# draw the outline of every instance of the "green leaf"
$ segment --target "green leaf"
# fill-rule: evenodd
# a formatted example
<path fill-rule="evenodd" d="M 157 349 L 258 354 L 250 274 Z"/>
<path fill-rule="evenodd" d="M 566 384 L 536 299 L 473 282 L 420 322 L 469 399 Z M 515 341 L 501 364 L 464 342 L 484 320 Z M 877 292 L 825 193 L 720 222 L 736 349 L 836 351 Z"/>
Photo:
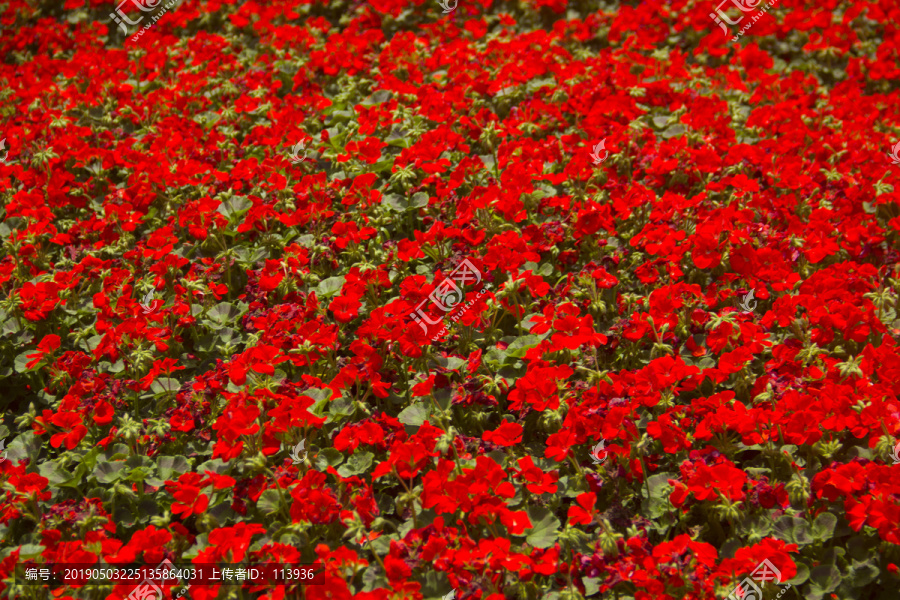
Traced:
<path fill-rule="evenodd" d="M 144 467 L 151 468 L 154 464 L 151 459 L 145 456 L 141 455 L 131 455 L 125 460 L 125 464 L 127 468 L 132 469 L 140 467 Z"/>
<path fill-rule="evenodd" d="M 328 409 L 329 421 L 333 421 L 337 418 L 351 416 L 355 411 L 352 399 L 346 398 L 339 396 L 330 401 L 328 404 Z"/>
<path fill-rule="evenodd" d="M 193 120 L 205 128 L 209 128 L 222 118 L 222 115 L 211 111 L 208 111 L 194 115 Z"/>
<path fill-rule="evenodd" d="M 423 574 L 424 582 L 419 592 L 426 598 L 431 598 L 435 600 L 442 599 L 451 589 L 446 573 L 429 570 Z"/>
<path fill-rule="evenodd" d="M 297 237 L 296 243 L 301 246 L 308 248 L 314 247 L 316 242 L 315 237 L 311 234 L 305 234 Z"/>
<path fill-rule="evenodd" d="M 386 194 L 382 200 L 382 204 L 393 211 L 402 213 L 410 208 L 407 200 L 401 196 L 396 194 Z"/>
<path fill-rule="evenodd" d="M 308 396 L 316 401 L 314 405 L 308 409 L 309 411 L 317 416 L 321 417 L 325 416 L 330 399 L 331 391 L 327 390 L 312 389 L 304 392 L 304 395 Z"/>
<path fill-rule="evenodd" d="M 809 570 L 806 564 L 800 561 L 796 561 L 797 573 L 794 578 L 790 580 L 782 583 L 788 583 L 793 586 L 801 584 L 808 580 L 809 576 Z"/>
<path fill-rule="evenodd" d="M 505 351 L 501 350 L 496 347 L 491 347 L 483 356 L 483 361 L 495 370 L 496 370 L 505 362 L 507 355 Z"/>
<path fill-rule="evenodd" d="M 18 547 L 19 553 L 18 558 L 21 560 L 31 559 L 41 555 L 46 549 L 42 544 L 26 544 Z"/>
<path fill-rule="evenodd" d="M 182 553 L 182 559 L 186 562 L 188 562 L 195 558 L 205 549 L 209 547 L 208 534 L 206 533 L 197 534 L 194 545 L 186 551 Z"/>
<path fill-rule="evenodd" d="M 38 459 L 40 455 L 42 447 L 42 439 L 29 429 L 16 437 L 7 447 L 8 452 L 7 457 L 15 462 L 24 458 L 28 458 L 32 464 L 38 464 Z M 87 453 L 82 461 L 89 469 L 93 468 L 96 457 L 99 452 L 99 448 L 94 448 Z M 9 435 L 8 431 L 3 434 L 3 439 Z"/>
<path fill-rule="evenodd" d="M 650 494 L 650 498 L 662 498 L 667 501 L 668 499 L 668 495 L 667 490 L 671 485 L 668 480 L 671 479 L 677 479 L 676 475 L 672 473 L 659 473 L 649 477 L 647 482 L 649 486 Z"/>
<path fill-rule="evenodd" d="M 19 334 L 23 329 L 22 325 L 19 319 L 15 317 L 10 318 L 8 314 L 4 311 L 0 310 L 0 336 L 13 335 Z"/>
<path fill-rule="evenodd" d="M 236 324 L 241 314 L 240 310 L 232 304 L 227 302 L 222 302 L 211 308 L 206 316 L 216 323 L 222 326 L 231 326 Z"/>
<path fill-rule="evenodd" d="M 652 519 L 657 519 L 666 514 L 669 510 L 668 492 L 666 491 L 670 486 L 667 479 L 674 478 L 671 474 L 664 473 L 651 476 L 648 480 L 650 495 L 648 499 L 645 495 L 642 504 L 646 512 L 646 516 Z M 642 487 L 641 494 L 646 493 L 646 488 Z"/>
<path fill-rule="evenodd" d="M 409 426 L 415 426 L 417 427 L 423 425 L 430 415 L 431 412 L 429 407 L 424 402 L 417 402 L 409 406 L 398 414 L 397 419 L 402 423 Z"/>
<path fill-rule="evenodd" d="M 547 78 L 535 79 L 528 82 L 525 87 L 527 93 L 531 94 L 541 88 L 546 86 L 549 87 L 554 88 L 558 85 L 553 77 L 549 77 Z"/>
<path fill-rule="evenodd" d="M 837 517 L 830 513 L 826 512 L 818 515 L 813 524 L 812 529 L 812 536 L 818 541 L 824 541 L 831 538 L 837 523 Z"/>
<path fill-rule="evenodd" d="M 104 337 L 100 335 L 96 335 L 86 339 L 82 339 L 79 346 L 92 353 L 99 345 L 103 338 Z"/>
<path fill-rule="evenodd" d="M 545 277 L 549 277 L 553 274 L 554 270 L 554 266 L 550 263 L 543 263 L 537 271 L 533 271 L 535 275 L 539 275 Z"/>
<path fill-rule="evenodd" d="M 788 516 L 784 516 L 775 523 L 774 534 L 776 538 L 792 543 L 800 545 L 807 545 L 813 542 L 810 532 L 810 527 L 807 521 L 801 518 Z"/>
<path fill-rule="evenodd" d="M 652 117 L 652 124 L 655 129 L 660 130 L 666 127 L 669 123 L 670 118 L 668 114 L 664 116 L 656 116 Z"/>
<path fill-rule="evenodd" d="M 537 548 L 544 549 L 551 547 L 557 540 L 559 532 L 560 522 L 554 515 L 552 511 L 542 507 L 534 507 L 528 510 L 528 514 L 533 526 L 526 537 L 526 541 L 531 545 Z"/>
<path fill-rule="evenodd" d="M 245 197 L 241 196 L 235 196 L 222 203 L 216 210 L 230 220 L 237 217 L 247 211 L 252 207 L 252 202 Z"/>
<path fill-rule="evenodd" d="M 316 289 L 316 295 L 320 298 L 331 296 L 340 290 L 344 283 L 345 279 L 342 275 L 338 277 L 332 277 L 321 281 Z"/>
<path fill-rule="evenodd" d="M 839 586 L 842 578 L 839 569 L 833 565 L 821 565 L 810 570 L 810 582 L 813 593 L 817 593 L 826 594 L 831 592 Z"/>
<path fill-rule="evenodd" d="M 62 467 L 58 462 L 49 462 L 40 464 L 39 472 L 57 487 L 69 487 L 78 490 L 88 471 L 88 467 L 82 462 L 78 463 L 73 470 Z"/>
<path fill-rule="evenodd" d="M 207 471 L 211 471 L 217 474 L 224 474 L 229 473 L 232 465 L 219 458 L 207 461 L 198 466 L 195 470 L 198 473 L 204 473 Z M 189 465 L 189 471 L 191 468 Z"/>
<path fill-rule="evenodd" d="M 585 597 L 590 596 L 599 592 L 600 588 L 600 584 L 601 578 L 595 577 L 586 577 L 582 579 L 585 589 Z"/>
<path fill-rule="evenodd" d="M 364 106 L 370 106 L 379 104 L 390 100 L 391 96 L 391 92 L 387 90 L 378 90 L 370 96 L 362 101 L 361 104 Z"/>
<path fill-rule="evenodd" d="M 103 457 L 108 461 L 124 460 L 131 455 L 130 449 L 126 444 L 116 443 L 110 448 L 103 449 Z"/>
<path fill-rule="evenodd" d="M 541 342 L 541 337 L 534 335 L 527 335 L 516 338 L 506 349 L 507 356 L 518 358 L 524 358 L 528 350 L 536 346 Z"/>
<path fill-rule="evenodd" d="M 5 238 L 9 236 L 13 231 L 21 228 L 21 226 L 28 224 L 20 217 L 8 217 L 4 222 L 0 223 L 0 237 Z"/>
<path fill-rule="evenodd" d="M 428 206 L 429 202 L 429 195 L 423 192 L 418 192 L 414 194 L 409 203 L 411 207 L 418 208 L 423 208 Z"/>
<path fill-rule="evenodd" d="M 118 461 L 114 462 L 99 462 L 96 466 L 92 474 L 100 484 L 109 484 L 113 483 L 122 477 L 122 471 L 126 466 L 124 461 Z"/>
<path fill-rule="evenodd" d="M 436 358 L 436 363 L 442 367 L 451 371 L 455 371 L 459 370 L 459 369 L 468 362 L 466 360 L 458 357 L 445 357 L 441 356 Z"/>
<path fill-rule="evenodd" d="M 696 361 L 696 366 L 702 369 L 710 369 L 716 367 L 716 361 L 707 355 Z"/>
<path fill-rule="evenodd" d="M 262 492 L 262 493 L 257 501 L 257 507 L 263 514 L 270 515 L 280 511 L 281 502 L 281 498 L 278 491 L 274 489 L 268 489 Z"/>
<path fill-rule="evenodd" d="M 144 481 L 150 476 L 151 472 L 150 470 L 144 467 L 140 467 L 133 469 L 132 468 L 124 478 L 128 481 L 135 482 Z"/>
<path fill-rule="evenodd" d="M 394 158 L 388 158 L 390 159 L 380 161 L 371 167 L 371 172 L 378 173 L 391 170 L 394 164 Z"/>
<path fill-rule="evenodd" d="M 151 383 L 150 389 L 154 394 L 169 393 L 177 393 L 182 384 L 177 379 L 165 377 L 160 377 Z"/>
<path fill-rule="evenodd" d="M 344 459 L 343 453 L 333 448 L 324 448 L 319 450 L 313 460 L 316 469 L 320 471 L 326 471 L 328 466 L 336 467 L 342 463 Z"/>
<path fill-rule="evenodd" d="M 358 451 L 350 456 L 346 464 L 340 467 L 337 471 L 342 477 L 349 477 L 367 472 L 373 461 L 374 455 L 370 452 L 360 452 Z"/>
<path fill-rule="evenodd" d="M 442 411 L 449 411 L 452 403 L 453 392 L 448 388 L 432 389 L 432 395 L 435 401 L 435 402 Z"/>
<path fill-rule="evenodd" d="M 26 357 L 30 354 L 34 354 L 38 351 L 33 349 L 27 350 L 16 356 L 14 363 L 14 368 L 17 373 L 24 373 L 36 370 L 44 364 L 43 360 L 36 364 L 29 370 L 26 365 L 33 359 Z"/>
<path fill-rule="evenodd" d="M 847 584 L 852 588 L 860 588 L 865 586 L 874 581 L 878 578 L 880 571 L 877 565 L 873 560 L 869 560 L 861 562 L 854 560 L 848 574 L 843 577 L 843 582 Z"/>
<path fill-rule="evenodd" d="M 188 472 L 190 469 L 190 465 L 185 457 L 176 455 L 177 456 L 161 456 L 157 462 L 157 469 L 160 479 L 165 480 L 175 480 L 181 474 Z"/>
<path fill-rule="evenodd" d="M 741 526 L 745 531 L 749 531 L 748 537 L 751 541 L 756 542 L 770 536 L 775 525 L 767 513 L 760 513 L 758 514 L 751 514 L 746 516 L 742 519 Z"/>
<path fill-rule="evenodd" d="M 680 124 L 674 124 L 659 134 L 664 138 L 667 139 L 677 136 L 683 135 L 686 131 L 684 126 Z"/>

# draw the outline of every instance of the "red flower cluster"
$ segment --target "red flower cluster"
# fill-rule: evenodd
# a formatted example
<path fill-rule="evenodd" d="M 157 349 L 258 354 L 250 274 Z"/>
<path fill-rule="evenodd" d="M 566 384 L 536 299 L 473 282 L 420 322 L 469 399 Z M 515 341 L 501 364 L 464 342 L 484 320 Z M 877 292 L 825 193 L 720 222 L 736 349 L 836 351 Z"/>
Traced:
<path fill-rule="evenodd" d="M 617 597 L 650 600 L 725 598 L 762 563 L 777 570 L 776 581 L 762 582 L 764 598 L 873 598 L 900 585 L 900 319 L 900 129 L 895 4 L 881 0 L 777 3 L 756 20 L 747 2 L 622 3 L 614 11 L 560 0 L 514 3 L 384 0 L 362 3 L 197 1 L 157 14 L 149 1 L 113 14 L 100 0 L 69 0 L 58 8 L 13 1 L 1 7 L 4 87 L 0 125 L 0 239 L 0 376 L 2 380 L 0 592 L 28 596 L 9 583 L 15 569 L 61 563 L 316 562 L 321 584 L 304 588 L 306 600 L 432 598 L 457 590 L 460 599 Z M 270 600 L 293 597 L 296 586 L 246 583 L 241 593 Z M 722 8 L 744 33 L 736 45 L 708 15 Z M 66 600 L 82 592 L 47 586 L 35 594 Z M 219 587 L 195 586 L 190 597 L 213 600 Z M 133 589 L 121 583 L 106 597 L 123 600 Z M 122 34 L 136 19 L 155 26 Z"/>

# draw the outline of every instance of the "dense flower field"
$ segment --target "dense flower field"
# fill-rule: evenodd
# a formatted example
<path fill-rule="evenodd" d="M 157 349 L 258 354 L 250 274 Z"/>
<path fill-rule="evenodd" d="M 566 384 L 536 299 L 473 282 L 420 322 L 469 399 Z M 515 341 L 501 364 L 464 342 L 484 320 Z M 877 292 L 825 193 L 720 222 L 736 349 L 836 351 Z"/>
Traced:
<path fill-rule="evenodd" d="M 0 5 L 0 200 L 0 440 L 0 591 L 11 599 L 138 599 L 134 583 L 52 585 L 23 579 L 23 568 L 71 564 L 314 563 L 317 585 L 158 585 L 167 598 L 437 599 L 454 593 L 457 600 L 895 599 L 900 588 L 900 303 L 900 157 L 900 56 L 900 5 L 894 0 L 761 0 L 641 2 L 445 0 L 185 0 L 181 1 L 9 0 Z"/>

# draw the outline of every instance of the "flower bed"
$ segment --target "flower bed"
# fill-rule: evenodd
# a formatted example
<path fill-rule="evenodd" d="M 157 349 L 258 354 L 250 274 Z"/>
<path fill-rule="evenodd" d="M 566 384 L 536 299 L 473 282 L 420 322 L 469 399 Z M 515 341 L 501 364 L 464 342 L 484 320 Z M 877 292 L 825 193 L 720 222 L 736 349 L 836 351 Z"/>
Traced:
<path fill-rule="evenodd" d="M 5 415 L 0 430 L 0 591 L 17 598 L 155 598 L 216 598 L 578 600 L 895 598 L 900 584 L 900 439 L 898 191 L 900 124 L 895 3 L 887 0 L 747 2 L 590 3 L 579 0 L 302 2 L 27 2 L 15 0 L 2 10 L 0 213 L 0 399 Z M 281 582 L 179 583 L 151 571 L 138 582 L 102 570 L 131 565 L 197 567 L 281 564 Z M 41 569 L 88 566 L 66 585 L 42 581 Z"/>

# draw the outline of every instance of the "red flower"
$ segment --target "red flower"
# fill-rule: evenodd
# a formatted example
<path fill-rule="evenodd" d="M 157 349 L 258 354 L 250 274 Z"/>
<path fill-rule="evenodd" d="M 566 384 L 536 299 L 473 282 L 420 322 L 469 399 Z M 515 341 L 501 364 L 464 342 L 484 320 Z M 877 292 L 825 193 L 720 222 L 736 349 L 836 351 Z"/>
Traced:
<path fill-rule="evenodd" d="M 115 412 L 112 406 L 104 400 L 102 400 L 93 408 L 93 421 L 99 425 L 106 425 L 112 422 Z"/>
<path fill-rule="evenodd" d="M 721 462 L 712 466 L 701 463 L 691 466 L 687 464 L 681 467 L 686 486 L 696 499 L 701 501 L 708 500 L 715 502 L 719 499 L 719 494 L 724 495 L 730 502 L 744 499 L 743 487 L 748 478 L 745 472 L 736 468 L 733 464 L 726 462 Z"/>
<path fill-rule="evenodd" d="M 483 440 L 500 446 L 507 447 L 520 443 L 522 441 L 523 427 L 516 423 L 508 422 L 503 424 L 495 430 L 491 431 L 485 431 L 482 436 Z"/>
<path fill-rule="evenodd" d="M 525 401 L 535 410 L 540 411 L 548 409 L 555 410 L 559 408 L 559 397 L 557 393 L 558 385 L 557 381 L 566 379 L 572 375 L 572 369 L 566 366 L 554 367 L 542 367 L 533 362 L 525 376 L 519 379 L 514 390 L 509 394 L 510 404 L 510 410 L 517 411 L 521 410 Z"/>
<path fill-rule="evenodd" d="M 585 492 L 576 497 L 577 505 L 569 506 L 568 513 L 569 525 L 586 525 L 591 524 L 594 520 L 596 501 L 596 494 L 589 492 Z"/>
<path fill-rule="evenodd" d="M 387 576 L 390 581 L 407 580 L 412 574 L 412 570 L 402 559 L 389 555 L 384 558 L 384 562 Z"/>
<path fill-rule="evenodd" d="M 22 476 L 15 481 L 10 480 L 14 484 L 17 491 L 27 495 L 47 489 L 50 480 L 36 473 L 29 473 Z M 45 497 L 49 498 L 50 494 L 48 490 Z"/>
<path fill-rule="evenodd" d="M 166 481 L 166 487 L 176 501 L 172 506 L 172 514 L 180 515 L 185 519 L 194 514 L 201 514 L 208 508 L 209 498 L 201 492 L 202 487 L 208 485 L 209 481 L 196 473 L 185 473 L 179 477 L 178 482 Z"/>
<path fill-rule="evenodd" d="M 602 268 L 598 268 L 591 273 L 591 275 L 597 286 L 597 287 L 605 289 L 611 288 L 619 284 L 619 280 Z"/>
<path fill-rule="evenodd" d="M 712 226 L 697 227 L 697 233 L 691 238 L 693 242 L 692 258 L 695 265 L 701 269 L 711 269 L 719 265 L 721 260 L 721 254 L 719 250 L 719 236 L 721 232 L 720 228 Z"/>
<path fill-rule="evenodd" d="M 51 446 L 55 448 L 59 448 L 61 444 L 65 443 L 66 448 L 70 450 L 75 448 L 87 433 L 87 429 L 83 424 L 82 418 L 78 413 L 70 412 L 56 413 L 50 420 L 51 423 L 64 431 L 54 434 L 51 438 Z"/>
<path fill-rule="evenodd" d="M 334 314 L 337 321 L 341 323 L 348 323 L 358 316 L 361 303 L 358 299 L 348 296 L 339 296 L 330 303 L 329 308 Z"/>
<path fill-rule="evenodd" d="M 339 577 L 325 574 L 316 576 L 316 584 L 304 587 L 304 593 L 306 600 L 350 600 L 353 598 L 361 596 L 363 594 L 352 595 L 345 581 Z M 387 600 L 387 598 L 378 598 L 373 600 Z"/>
<path fill-rule="evenodd" d="M 214 546 L 216 555 L 224 562 L 231 562 L 238 563 L 243 561 L 250 546 L 252 537 L 257 534 L 262 534 L 266 532 L 266 528 L 259 523 L 245 523 L 241 522 L 231 527 L 224 527 L 216 529 L 210 532 L 208 538 L 210 545 Z"/>
<path fill-rule="evenodd" d="M 647 433 L 651 436 L 662 441 L 664 451 L 671 454 L 690 447 L 688 443 L 686 434 L 674 425 L 671 416 L 667 415 L 661 415 L 658 421 L 649 423 L 647 427 Z"/>
<path fill-rule="evenodd" d="M 369 137 L 360 142 L 354 141 L 349 142 L 346 147 L 347 154 L 338 155 L 337 162 L 346 162 L 353 158 L 360 160 L 368 164 L 375 164 L 380 160 L 381 154 L 381 149 L 388 145 L 379 139 L 374 137 Z"/>
<path fill-rule="evenodd" d="M 411 391 L 412 396 L 419 397 L 426 396 L 430 394 L 434 384 L 435 376 L 431 375 L 426 380 L 414 385 Z"/>
<path fill-rule="evenodd" d="M 30 370 L 43 360 L 46 355 L 51 353 L 60 347 L 60 337 L 54 334 L 50 334 L 43 337 L 37 348 L 37 352 L 26 356 L 28 358 L 32 359 L 26 364 L 26 368 Z"/>
<path fill-rule="evenodd" d="M 521 469 L 517 474 L 526 481 L 529 482 L 525 487 L 534 494 L 553 493 L 557 492 L 557 487 L 556 482 L 559 476 L 558 471 L 551 473 L 546 473 L 536 465 L 530 455 L 519 459 L 518 463 Z"/>
<path fill-rule="evenodd" d="M 431 452 L 421 440 L 414 439 L 407 442 L 396 442 L 392 445 L 388 455 L 388 459 L 380 463 L 373 472 L 373 480 L 395 470 L 398 476 L 404 479 L 410 479 L 416 476 L 426 464 Z"/>

